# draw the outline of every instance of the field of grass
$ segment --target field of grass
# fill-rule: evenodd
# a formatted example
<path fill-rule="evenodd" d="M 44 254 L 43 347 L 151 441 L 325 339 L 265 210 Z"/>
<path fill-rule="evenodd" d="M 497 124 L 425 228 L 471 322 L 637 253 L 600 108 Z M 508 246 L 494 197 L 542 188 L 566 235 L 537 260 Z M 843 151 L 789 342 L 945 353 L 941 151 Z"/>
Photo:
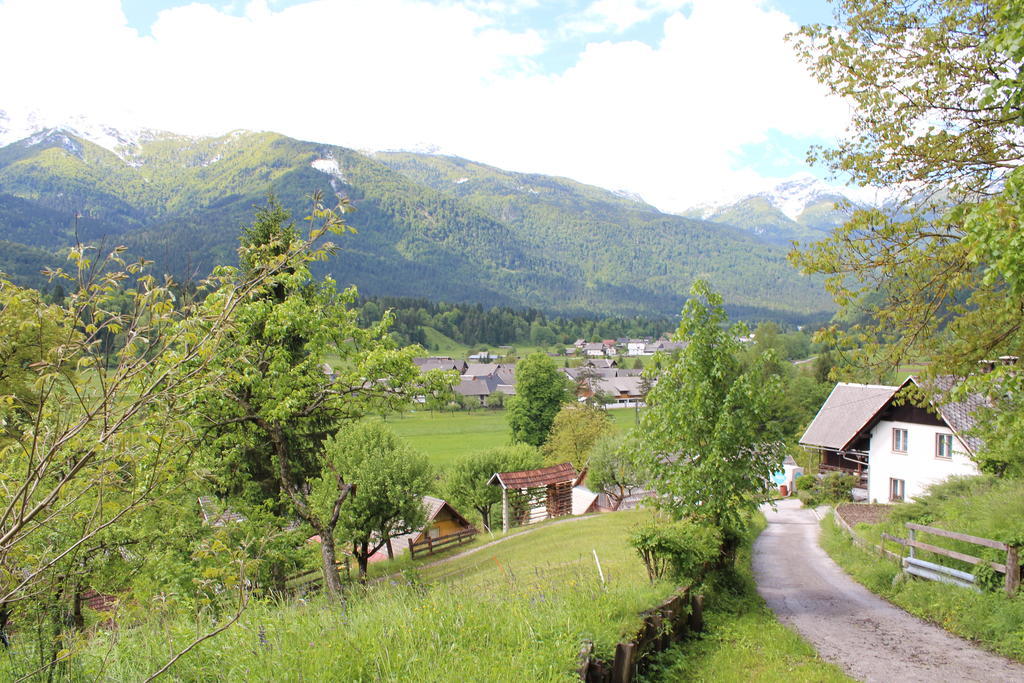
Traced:
<path fill-rule="evenodd" d="M 662 654 L 644 679 L 650 681 L 763 681 L 826 682 L 851 680 L 839 668 L 820 659 L 810 645 L 794 632 L 780 624 L 757 593 L 750 567 L 751 542 L 764 526 L 764 518 L 758 514 L 749 537 L 739 555 L 735 571 L 720 573 L 707 589 L 705 613 L 706 628 L 701 637 L 683 643 Z"/>
<path fill-rule="evenodd" d="M 609 656 L 616 642 L 639 627 L 639 612 L 663 599 L 673 588 L 667 583 L 649 584 L 642 564 L 625 541 L 630 529 L 646 512 L 601 515 L 544 527 L 445 566 L 350 592 L 344 605 L 321 597 L 302 602 L 252 604 L 234 627 L 219 636 L 203 642 L 176 664 L 170 675 L 182 681 L 389 680 L 557 681 L 572 678 L 581 641 L 592 638 L 600 655 Z M 141 680 L 211 625 L 208 619 L 176 618 L 98 633 L 69 664 L 68 677 L 77 680 Z M 12 657 L 0 665 L 0 677 L 23 669 L 7 668 L 23 663 Z M 606 581 L 600 580 L 592 551 L 598 551 Z"/>
<path fill-rule="evenodd" d="M 1000 590 L 979 593 L 952 585 L 904 577 L 897 562 L 883 559 L 854 545 L 851 539 L 829 517 L 823 523 L 822 546 L 845 571 L 869 589 L 920 618 L 933 622 L 956 634 L 979 642 L 989 649 L 1024 662 L 1024 592 L 1011 599 Z M 1024 483 L 983 477 L 976 477 L 952 482 L 933 488 L 933 494 L 914 503 L 903 504 L 894 509 L 889 521 L 875 525 L 858 524 L 855 531 L 864 539 L 876 544 L 882 530 L 904 537 L 903 521 L 912 521 L 989 538 L 1021 539 L 1024 522 L 1020 517 L 1021 502 L 1024 498 Z M 986 551 L 977 546 L 953 548 L 956 542 L 944 538 L 935 544 L 976 555 Z M 929 560 L 952 564 L 957 561 L 926 555 Z"/>
<path fill-rule="evenodd" d="M 506 445 L 511 441 L 505 411 L 480 409 L 475 411 L 439 412 L 420 411 L 386 418 L 386 422 L 398 435 L 407 440 L 415 448 L 426 454 L 436 467 L 443 470 L 464 455 Z M 617 430 L 623 433 L 634 426 L 636 415 L 634 409 L 614 409 L 608 411 Z"/>

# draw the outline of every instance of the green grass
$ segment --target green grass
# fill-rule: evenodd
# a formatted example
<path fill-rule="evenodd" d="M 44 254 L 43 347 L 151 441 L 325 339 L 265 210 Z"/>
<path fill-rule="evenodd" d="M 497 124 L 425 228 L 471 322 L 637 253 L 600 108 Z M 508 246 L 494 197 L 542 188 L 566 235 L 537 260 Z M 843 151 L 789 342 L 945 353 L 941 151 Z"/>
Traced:
<path fill-rule="evenodd" d="M 470 412 L 414 412 L 396 417 L 387 417 L 387 423 L 398 435 L 407 440 L 416 449 L 426 454 L 437 468 L 444 469 L 464 455 L 505 445 L 511 440 L 504 410 L 477 410 Z"/>
<path fill-rule="evenodd" d="M 455 358 L 464 358 L 469 352 L 469 347 L 454 340 L 432 327 L 426 326 L 422 328 L 426 339 L 426 347 L 429 351 L 431 355 L 440 356 L 449 356 Z"/>
<path fill-rule="evenodd" d="M 851 680 L 839 668 L 820 659 L 810 645 L 794 632 L 780 624 L 757 593 L 750 567 L 751 540 L 765 525 L 764 518 L 758 514 L 750 536 L 739 554 L 735 571 L 719 573 L 707 588 L 705 613 L 706 629 L 701 636 L 672 648 L 658 658 L 645 678 L 650 681 L 768 681 L 823 682 Z"/>
<path fill-rule="evenodd" d="M 481 409 L 470 412 L 438 412 L 420 411 L 386 418 L 386 422 L 398 435 L 409 441 L 412 446 L 425 454 L 438 469 L 443 470 L 461 457 L 477 452 L 506 445 L 511 441 L 505 411 Z M 616 430 L 623 432 L 634 427 L 636 417 L 634 409 L 614 409 L 608 411 Z"/>
<path fill-rule="evenodd" d="M 621 513 L 596 515 L 565 523 L 547 522 L 550 528 L 542 529 L 511 539 L 468 557 L 456 560 L 422 571 L 422 578 L 431 581 L 437 580 L 480 583 L 504 579 L 510 576 L 547 574 L 555 576 L 566 567 L 572 567 L 572 572 L 581 567 L 598 576 L 593 553 L 597 552 L 606 580 L 645 581 L 646 577 L 642 564 L 626 541 L 630 529 L 651 513 L 643 511 L 630 511 Z"/>
<path fill-rule="evenodd" d="M 979 642 L 986 648 L 1024 662 L 1024 594 L 1011 599 L 1001 592 L 979 593 L 952 585 L 904 577 L 898 563 L 884 558 L 855 546 L 848 534 L 840 529 L 829 515 L 822 523 L 821 545 L 837 564 L 865 587 L 918 617 L 937 624 L 956 634 Z M 858 525 L 859 530 L 868 525 Z"/>
<path fill-rule="evenodd" d="M 319 598 L 304 602 L 253 604 L 231 630 L 196 647 L 175 666 L 171 676 L 183 681 L 417 680 L 542 681 L 572 680 L 581 640 L 592 639 L 600 656 L 610 656 L 616 642 L 635 631 L 640 622 L 639 613 L 663 599 L 673 588 L 667 583 L 648 583 L 642 564 L 625 541 L 630 529 L 646 512 L 601 515 L 560 525 L 549 525 L 441 569 L 424 571 L 422 576 L 353 590 L 344 605 Z M 70 662 L 68 676 L 72 680 L 140 680 L 158 668 L 168 657 L 210 626 L 210 620 L 179 617 L 101 632 Z M 0 662 L 0 678 L 26 669 L 28 661 L 14 657 Z M 596 548 L 607 582 L 600 581 L 592 553 Z"/>

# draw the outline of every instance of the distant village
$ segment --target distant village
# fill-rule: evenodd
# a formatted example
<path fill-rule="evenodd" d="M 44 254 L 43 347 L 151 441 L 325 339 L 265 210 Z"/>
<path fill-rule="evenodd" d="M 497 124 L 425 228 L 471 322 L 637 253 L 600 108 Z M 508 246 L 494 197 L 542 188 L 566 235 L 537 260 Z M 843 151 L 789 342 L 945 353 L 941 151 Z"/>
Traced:
<path fill-rule="evenodd" d="M 581 401 L 595 402 L 610 408 L 642 407 L 644 398 L 653 381 L 642 376 L 643 368 L 639 358 L 681 350 L 686 344 L 662 339 L 623 339 L 588 342 L 581 338 L 571 346 L 567 346 L 562 354 L 548 354 L 553 357 L 566 360 L 562 372 L 575 384 L 577 398 Z M 469 356 L 466 360 L 442 356 L 428 357 L 413 359 L 422 373 L 432 370 L 457 371 L 461 379 L 453 389 L 463 407 L 471 408 L 481 406 L 499 408 L 503 406 L 505 396 L 515 395 L 515 362 L 502 359 L 507 357 L 484 351 Z M 627 367 L 629 357 L 635 360 L 631 367 Z"/>

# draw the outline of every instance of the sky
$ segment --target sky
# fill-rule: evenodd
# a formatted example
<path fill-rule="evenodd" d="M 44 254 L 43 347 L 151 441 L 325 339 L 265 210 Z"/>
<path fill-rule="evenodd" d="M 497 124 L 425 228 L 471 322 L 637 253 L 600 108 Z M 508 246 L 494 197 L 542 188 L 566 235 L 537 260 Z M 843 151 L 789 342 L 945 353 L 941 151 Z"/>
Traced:
<path fill-rule="evenodd" d="M 636 193 L 662 210 L 675 211 L 757 190 L 803 172 L 825 177 L 825 169 L 807 167 L 804 158 L 810 144 L 830 144 L 843 134 L 851 114 L 845 102 L 829 96 L 798 61 L 783 37 L 805 23 L 831 21 L 831 7 L 823 0 L 207 0 L 0 0 L 0 108 L 14 115 L 31 110 L 53 119 L 80 116 L 122 127 L 148 127 L 195 135 L 219 135 L 235 129 L 271 130 L 294 137 L 364 150 L 419 149 L 458 155 L 511 170 L 564 176 L 608 188 Z"/>

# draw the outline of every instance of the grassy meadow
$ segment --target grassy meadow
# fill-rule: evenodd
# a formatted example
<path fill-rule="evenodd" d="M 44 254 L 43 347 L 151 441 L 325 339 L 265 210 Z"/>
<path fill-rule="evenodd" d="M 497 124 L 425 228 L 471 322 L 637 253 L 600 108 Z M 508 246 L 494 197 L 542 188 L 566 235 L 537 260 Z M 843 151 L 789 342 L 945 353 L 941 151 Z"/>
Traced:
<path fill-rule="evenodd" d="M 443 470 L 461 457 L 476 452 L 506 445 L 511 441 L 505 411 L 481 409 L 473 411 L 439 412 L 419 411 L 383 418 L 395 433 L 407 440 L 413 447 L 427 455 L 437 469 Z M 613 409 L 608 411 L 615 429 L 620 432 L 626 432 L 634 426 L 636 419 L 636 410 L 631 409 Z"/>

